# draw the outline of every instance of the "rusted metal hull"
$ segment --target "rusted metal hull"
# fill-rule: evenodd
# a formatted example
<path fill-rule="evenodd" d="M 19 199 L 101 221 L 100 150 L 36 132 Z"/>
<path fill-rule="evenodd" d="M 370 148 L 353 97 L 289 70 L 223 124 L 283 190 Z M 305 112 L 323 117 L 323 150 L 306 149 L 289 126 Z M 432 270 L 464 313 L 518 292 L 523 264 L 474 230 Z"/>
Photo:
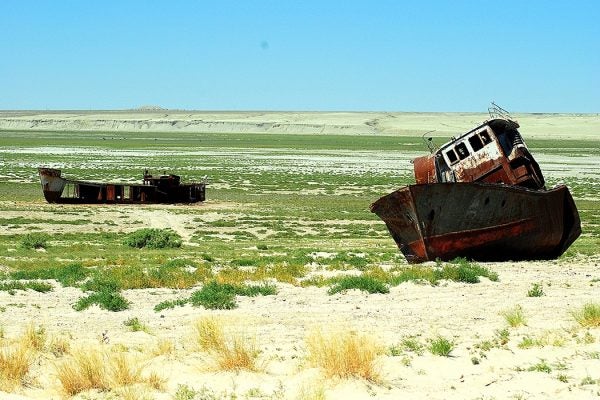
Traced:
<path fill-rule="evenodd" d="M 127 204 L 150 203 L 192 203 L 205 201 L 205 183 L 179 184 L 178 176 L 176 182 L 168 177 L 154 179 L 145 176 L 143 184 L 109 183 L 71 180 L 63 178 L 60 170 L 49 168 L 39 168 L 39 173 L 43 194 L 48 203 L 95 204 L 105 204 L 120 203 Z"/>
<path fill-rule="evenodd" d="M 560 186 L 551 190 L 532 190 L 520 187 L 500 184 L 470 183 L 434 183 L 407 186 L 381 198 L 371 205 L 371 211 L 377 214 L 386 224 L 393 238 L 408 261 L 414 263 L 437 260 L 448 260 L 458 257 L 464 257 L 475 260 L 488 261 L 551 259 L 558 257 L 570 246 L 581 233 L 580 219 L 568 187 Z"/>

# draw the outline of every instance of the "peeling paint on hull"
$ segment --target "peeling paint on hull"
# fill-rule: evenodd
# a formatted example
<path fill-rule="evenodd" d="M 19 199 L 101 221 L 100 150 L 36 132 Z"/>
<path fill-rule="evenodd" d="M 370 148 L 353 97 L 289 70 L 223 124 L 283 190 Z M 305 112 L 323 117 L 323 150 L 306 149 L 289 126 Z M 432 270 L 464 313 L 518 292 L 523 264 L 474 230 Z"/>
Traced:
<path fill-rule="evenodd" d="M 385 223 L 398 246 L 409 262 L 414 263 L 437 260 L 449 260 L 459 256 L 481 261 L 490 261 L 550 259 L 560 256 L 575 240 L 581 233 L 580 219 L 571 195 L 566 187 L 562 186 L 549 190 L 532 190 L 520 187 L 500 184 L 468 183 L 433 183 L 407 186 L 381 198 L 371 205 L 371 211 L 377 214 Z"/>

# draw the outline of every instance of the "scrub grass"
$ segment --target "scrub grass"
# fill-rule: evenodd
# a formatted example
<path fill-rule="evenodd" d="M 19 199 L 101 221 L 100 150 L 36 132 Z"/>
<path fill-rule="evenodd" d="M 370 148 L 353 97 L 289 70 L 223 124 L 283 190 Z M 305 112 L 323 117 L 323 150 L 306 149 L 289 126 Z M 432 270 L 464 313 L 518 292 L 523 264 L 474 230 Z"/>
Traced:
<path fill-rule="evenodd" d="M 99 348 L 88 348 L 75 350 L 64 360 L 56 365 L 55 373 L 62 390 L 67 396 L 74 396 L 82 392 L 92 389 L 96 389 L 100 391 L 111 391 L 116 392 L 124 388 L 135 386 L 139 384 L 155 386 L 162 386 L 165 380 L 155 373 L 144 377 L 143 372 L 144 365 L 138 357 L 124 352 Z"/>
<path fill-rule="evenodd" d="M 242 370 L 253 371 L 258 371 L 259 367 L 257 361 L 259 353 L 255 340 L 244 333 L 227 334 L 222 321 L 215 318 L 206 317 L 198 320 L 193 324 L 194 336 L 194 340 L 199 349 L 209 355 L 213 362 L 217 370 L 230 371 L 238 371 Z"/>
<path fill-rule="evenodd" d="M 127 327 L 133 332 L 137 332 L 141 331 L 146 333 L 150 333 L 150 329 L 136 317 L 133 317 L 123 322 L 123 325 Z"/>
<path fill-rule="evenodd" d="M 24 236 L 21 240 L 20 244 L 22 248 L 29 249 L 45 249 L 50 238 L 49 234 L 38 232 L 29 233 Z"/>
<path fill-rule="evenodd" d="M 576 322 L 583 327 L 600 327 L 600 303 L 588 303 L 579 309 L 572 311 L 572 315 Z"/>
<path fill-rule="evenodd" d="M 23 385 L 24 380 L 30 369 L 33 361 L 33 355 L 29 347 L 21 344 L 12 346 L 0 347 L 0 390 L 11 391 L 16 387 Z"/>
<path fill-rule="evenodd" d="M 543 288 L 541 283 L 534 283 L 527 293 L 527 297 L 541 297 L 545 295 Z"/>
<path fill-rule="evenodd" d="M 385 294 L 389 293 L 389 289 L 385 283 L 373 277 L 365 275 L 359 276 L 346 276 L 341 278 L 335 279 L 335 282 L 328 291 L 330 295 L 351 289 L 358 289 L 372 294 L 375 293 L 380 293 Z"/>
<path fill-rule="evenodd" d="M 56 366 L 56 375 L 61 387 L 65 394 L 72 396 L 84 391 L 92 389 L 105 390 L 110 389 L 108 372 L 103 352 L 97 349 L 75 350 L 70 357 Z"/>
<path fill-rule="evenodd" d="M 517 304 L 514 308 L 505 310 L 500 313 L 504 318 L 510 327 L 515 328 L 521 326 L 526 326 L 526 319 L 521 306 Z"/>
<path fill-rule="evenodd" d="M 181 247 L 182 242 L 180 237 L 177 233 L 170 229 L 142 228 L 130 234 L 125 238 L 124 243 L 125 244 L 131 247 L 138 248 L 163 249 L 164 248 L 176 248 Z"/>
<path fill-rule="evenodd" d="M 454 343 L 446 338 L 442 337 L 443 336 L 439 336 L 431 340 L 430 344 L 429 349 L 431 353 L 438 356 L 449 357 L 451 353 L 454 348 Z"/>
<path fill-rule="evenodd" d="M 89 269 L 85 268 L 81 263 L 69 263 L 71 264 L 61 265 L 54 267 L 37 267 L 32 269 L 13 271 L 9 275 L 12 279 L 19 280 L 46 279 L 53 279 L 59 282 L 64 286 L 75 286 L 89 275 Z"/>
<path fill-rule="evenodd" d="M 381 373 L 377 362 L 377 357 L 384 353 L 384 349 L 370 336 L 349 331 L 324 333 L 320 329 L 309 335 L 306 340 L 309 361 L 315 366 L 321 369 L 326 377 L 353 378 L 358 378 L 377 383 L 381 381 Z"/>

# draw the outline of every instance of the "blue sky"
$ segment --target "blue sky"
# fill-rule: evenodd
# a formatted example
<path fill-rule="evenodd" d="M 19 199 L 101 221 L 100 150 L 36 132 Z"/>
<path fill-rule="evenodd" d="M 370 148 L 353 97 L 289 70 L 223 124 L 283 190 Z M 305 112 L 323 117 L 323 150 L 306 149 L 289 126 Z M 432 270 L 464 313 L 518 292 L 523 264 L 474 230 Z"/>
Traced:
<path fill-rule="evenodd" d="M 124 1 L 56 1 L 0 0 L 0 109 L 121 109 L 153 104 L 168 108 L 208 110 L 250 110 L 485 111 L 492 100 L 513 112 L 600 112 L 600 1 L 311 1 Z"/>

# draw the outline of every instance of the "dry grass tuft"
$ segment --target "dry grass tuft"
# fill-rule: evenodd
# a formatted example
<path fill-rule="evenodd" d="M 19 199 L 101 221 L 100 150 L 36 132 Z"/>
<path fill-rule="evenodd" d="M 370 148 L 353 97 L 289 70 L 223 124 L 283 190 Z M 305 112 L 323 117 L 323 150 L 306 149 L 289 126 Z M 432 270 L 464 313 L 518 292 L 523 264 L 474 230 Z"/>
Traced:
<path fill-rule="evenodd" d="M 65 393 L 72 396 L 86 390 L 93 389 L 105 390 L 109 389 L 109 381 L 108 372 L 105 363 L 105 353 L 97 349 L 87 349 L 85 350 L 78 350 L 73 352 L 71 357 L 60 364 L 56 368 L 57 377 Z"/>
<path fill-rule="evenodd" d="M 159 339 L 156 344 L 151 350 L 151 354 L 156 357 L 164 355 L 166 356 L 174 353 L 175 349 L 174 343 L 170 340 L 166 339 Z"/>
<path fill-rule="evenodd" d="M 106 390 L 130 387 L 134 388 L 136 394 L 139 388 L 135 388 L 139 384 L 147 384 L 153 387 L 157 387 L 164 383 L 157 374 L 153 374 L 148 378 L 142 377 L 143 363 L 136 357 L 120 351 L 108 352 L 101 349 L 86 349 L 74 350 L 68 359 L 57 365 L 56 374 L 64 392 L 68 395 L 75 395 L 83 391 L 93 389 Z"/>
<path fill-rule="evenodd" d="M 126 400 L 150 400 L 154 399 L 147 387 L 143 385 L 137 384 L 136 385 L 126 386 L 116 389 L 115 392 L 119 397 L 119 399 Z"/>
<path fill-rule="evenodd" d="M 62 335 L 60 336 L 55 336 L 51 338 L 48 345 L 48 349 L 54 356 L 59 357 L 63 356 L 69 353 L 71 349 L 71 345 L 72 337 L 67 337 Z"/>
<path fill-rule="evenodd" d="M 383 353 L 383 347 L 377 344 L 375 340 L 365 335 L 359 335 L 354 332 L 348 331 L 341 332 L 337 331 L 326 334 L 318 330 L 308 336 L 306 341 L 310 360 L 312 364 L 322 369 L 326 377 L 335 377 L 346 378 L 353 377 L 362 378 L 372 382 L 378 382 L 380 378 L 380 373 L 376 363 L 376 358 Z"/>
<path fill-rule="evenodd" d="M 29 371 L 33 359 L 31 349 L 21 344 L 11 347 L 5 347 L 0 349 L 0 389 L 3 390 L 9 391 L 22 384 L 24 378 Z"/>
<path fill-rule="evenodd" d="M 125 353 L 114 353 L 110 355 L 110 363 L 109 361 L 110 369 L 110 381 L 113 386 L 124 386 L 142 382 L 145 380 L 142 377 L 142 371 L 143 367 L 139 361 Z"/>
<path fill-rule="evenodd" d="M 34 324 L 29 324 L 23 333 L 19 340 L 23 346 L 32 350 L 37 351 L 42 351 L 46 344 L 47 334 L 46 336 L 45 328 L 41 326 L 36 328 Z"/>
<path fill-rule="evenodd" d="M 213 359 L 219 370 L 232 371 L 246 370 L 251 371 L 258 371 L 257 359 L 259 353 L 256 347 L 255 341 L 243 334 L 226 335 L 223 327 L 223 323 L 215 318 L 203 318 L 194 323 L 195 338 L 195 342 L 201 350 L 207 352 Z"/>
<path fill-rule="evenodd" d="M 600 327 L 600 303 L 587 303 L 580 309 L 572 312 L 574 319 L 583 327 Z"/>
<path fill-rule="evenodd" d="M 314 382 L 307 384 L 302 385 L 300 389 L 296 398 L 298 400 L 326 400 L 325 389 L 323 382 Z"/>
<path fill-rule="evenodd" d="M 154 389 L 162 391 L 165 391 L 167 379 L 163 378 L 159 374 L 155 372 L 151 372 L 145 379 L 145 381 L 148 385 Z"/>

